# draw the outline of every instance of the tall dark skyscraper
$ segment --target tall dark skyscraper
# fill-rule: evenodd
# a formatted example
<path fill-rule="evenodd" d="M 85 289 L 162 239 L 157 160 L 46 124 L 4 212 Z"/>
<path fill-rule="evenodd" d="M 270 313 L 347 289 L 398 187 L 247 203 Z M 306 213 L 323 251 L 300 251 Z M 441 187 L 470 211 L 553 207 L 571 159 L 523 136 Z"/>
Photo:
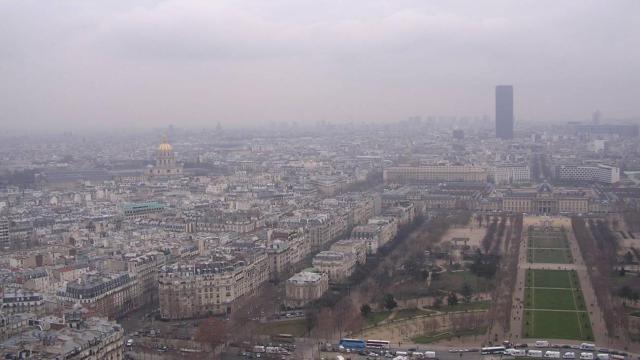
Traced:
<path fill-rule="evenodd" d="M 495 108 L 495 113 L 496 137 L 502 139 L 513 139 L 514 121 L 513 98 L 513 85 L 500 85 L 496 86 L 495 99 L 496 103 Z"/>

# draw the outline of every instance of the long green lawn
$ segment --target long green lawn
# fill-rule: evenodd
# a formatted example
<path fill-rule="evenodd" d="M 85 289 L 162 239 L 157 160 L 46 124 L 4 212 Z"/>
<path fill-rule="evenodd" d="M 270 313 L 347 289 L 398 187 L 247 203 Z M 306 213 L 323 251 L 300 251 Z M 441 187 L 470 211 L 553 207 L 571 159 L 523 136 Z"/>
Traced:
<path fill-rule="evenodd" d="M 523 326 L 523 337 L 587 340 L 593 340 L 593 335 L 584 300 L 575 271 L 549 270 L 527 270 L 526 277 L 525 300 L 525 316 Z"/>
<path fill-rule="evenodd" d="M 563 289 L 549 289 L 527 288 L 528 291 L 533 294 L 533 299 L 529 308 L 538 309 L 567 310 L 576 310 L 576 306 L 574 302 L 574 292 L 570 289 L 565 290 Z M 530 300 L 530 297 L 526 298 Z"/>
<path fill-rule="evenodd" d="M 528 258 L 529 262 L 534 263 L 543 263 L 564 264 L 568 264 L 573 262 L 573 260 L 569 249 L 551 249 L 529 248 L 528 251 Z"/>
<path fill-rule="evenodd" d="M 528 246 L 534 248 L 568 248 L 568 242 L 564 236 L 543 237 L 539 237 L 530 237 L 529 239 Z"/>
<path fill-rule="evenodd" d="M 571 339 L 576 340 L 593 340 L 593 335 L 588 316 L 586 312 L 572 312 L 554 311 L 526 310 L 523 336 L 529 338 Z"/>
<path fill-rule="evenodd" d="M 571 272 L 562 270 L 527 270 L 527 286 L 530 287 L 553 288 L 571 288 L 572 286 Z"/>

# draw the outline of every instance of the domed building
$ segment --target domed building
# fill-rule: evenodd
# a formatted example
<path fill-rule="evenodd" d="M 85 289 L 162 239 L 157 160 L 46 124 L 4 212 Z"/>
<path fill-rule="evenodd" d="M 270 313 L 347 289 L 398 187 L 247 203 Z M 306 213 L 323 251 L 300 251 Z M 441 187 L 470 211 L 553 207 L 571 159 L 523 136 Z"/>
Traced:
<path fill-rule="evenodd" d="M 183 175 L 183 168 L 182 164 L 177 163 L 175 157 L 172 146 L 169 143 L 166 134 L 163 138 L 161 143 L 158 147 L 156 154 L 156 164 L 147 170 L 147 176 L 154 177 L 174 177 Z"/>

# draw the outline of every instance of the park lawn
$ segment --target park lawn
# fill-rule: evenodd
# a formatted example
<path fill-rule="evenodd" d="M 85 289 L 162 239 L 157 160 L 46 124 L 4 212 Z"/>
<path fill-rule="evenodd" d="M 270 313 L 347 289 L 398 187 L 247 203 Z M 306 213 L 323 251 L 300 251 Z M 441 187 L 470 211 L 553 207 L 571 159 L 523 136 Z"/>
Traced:
<path fill-rule="evenodd" d="M 259 333 L 266 335 L 285 334 L 290 334 L 298 337 L 306 335 L 307 324 L 305 319 L 295 319 L 297 320 L 276 321 L 265 323 L 260 323 L 258 330 Z"/>
<path fill-rule="evenodd" d="M 545 236 L 543 237 L 530 237 L 528 245 L 533 248 L 568 248 L 566 239 L 561 236 Z"/>
<path fill-rule="evenodd" d="M 542 311 L 526 310 L 525 315 L 525 320 L 523 326 L 523 336 L 530 338 L 566 339 L 579 340 L 593 340 L 593 334 L 588 316 L 586 312 Z"/>
<path fill-rule="evenodd" d="M 539 249 L 535 248 L 533 249 L 529 248 L 528 253 L 529 261 L 533 263 L 543 263 L 564 264 L 568 264 L 573 262 L 570 253 L 570 249 Z"/>
<path fill-rule="evenodd" d="M 397 320 L 399 320 L 413 318 L 419 316 L 430 315 L 434 313 L 435 313 L 435 311 L 419 309 L 415 308 L 409 308 L 407 309 L 402 309 L 397 311 L 395 317 L 392 319 Z"/>
<path fill-rule="evenodd" d="M 561 310 L 577 310 L 574 298 L 573 291 L 569 289 L 566 290 L 562 289 L 552 289 L 528 288 L 530 296 L 533 292 L 533 302 L 525 308 L 536 309 Z M 528 301 L 532 299 L 529 296 Z"/>
<path fill-rule="evenodd" d="M 374 326 L 386 319 L 391 315 L 391 311 L 382 311 L 378 312 L 373 312 L 369 314 L 366 318 L 366 324 L 369 326 Z"/>
<path fill-rule="evenodd" d="M 527 281 L 527 285 L 530 287 L 555 288 L 572 288 L 571 272 L 564 270 L 532 270 L 528 269 L 527 272 L 527 278 L 532 279 Z"/>

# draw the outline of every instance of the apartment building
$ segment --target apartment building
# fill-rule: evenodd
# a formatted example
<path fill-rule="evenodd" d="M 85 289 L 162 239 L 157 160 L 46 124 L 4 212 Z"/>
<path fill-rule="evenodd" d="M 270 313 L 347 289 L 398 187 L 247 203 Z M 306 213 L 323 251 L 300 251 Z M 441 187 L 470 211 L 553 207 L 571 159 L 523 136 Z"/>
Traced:
<path fill-rule="evenodd" d="M 378 247 L 382 247 L 391 241 L 396 237 L 398 229 L 398 224 L 397 220 L 393 217 L 374 217 L 368 220 L 368 224 L 377 226 L 379 230 L 378 241 Z"/>
<path fill-rule="evenodd" d="M 379 248 L 385 245 L 390 241 L 396 237 L 398 228 L 396 219 L 391 217 L 377 217 L 369 220 L 367 224 L 354 227 L 351 234 L 351 238 L 364 240 L 366 244 L 366 250 L 367 254 L 376 254 Z"/>
<path fill-rule="evenodd" d="M 158 273 L 160 268 L 166 264 L 166 256 L 162 253 L 151 253 L 138 256 L 128 259 L 127 264 L 127 270 L 130 276 L 136 283 L 137 288 L 135 302 L 135 307 L 141 307 L 146 305 L 158 303 Z"/>
<path fill-rule="evenodd" d="M 487 180 L 487 171 L 483 167 L 468 165 L 445 165 L 441 166 L 435 165 L 424 165 L 422 166 L 398 166 L 385 168 L 383 171 L 383 182 L 388 183 L 413 184 L 419 184 L 443 182 L 483 182 Z"/>
<path fill-rule="evenodd" d="M 43 295 L 39 293 L 25 290 L 18 288 L 14 288 L 12 289 L 5 289 L 2 296 L 0 308 L 4 314 L 32 313 L 40 315 L 44 313 L 45 304 Z"/>
<path fill-rule="evenodd" d="M 396 218 L 398 222 L 398 226 L 402 226 L 407 225 L 413 222 L 416 216 L 415 205 L 412 203 L 400 203 L 387 207 L 385 207 L 382 212 L 382 216 L 390 216 Z"/>
<path fill-rule="evenodd" d="M 155 214 L 161 213 L 165 209 L 165 205 L 158 202 L 152 201 L 147 202 L 137 203 L 126 203 L 122 205 L 122 211 L 125 217 L 130 218 L 146 218 L 151 216 Z"/>
<path fill-rule="evenodd" d="M 0 341 L 4 340 L 12 336 L 20 333 L 28 329 L 32 324 L 35 319 L 37 319 L 37 315 L 32 313 L 26 313 L 8 314 L 0 313 Z"/>
<path fill-rule="evenodd" d="M 310 270 L 306 270 L 296 274 L 289 279 L 287 281 L 285 285 L 285 306 L 288 308 L 299 308 L 306 305 L 312 301 L 320 298 L 329 288 L 329 277 L 327 273 L 319 272 Z"/>
<path fill-rule="evenodd" d="M 248 296 L 254 293 L 258 287 L 269 279 L 269 263 L 266 254 L 256 254 L 249 262 L 241 261 L 233 263 L 204 261 L 193 264 L 183 264 L 179 263 L 163 267 L 159 274 L 159 293 L 160 315 L 164 320 L 173 320 L 194 318 L 217 314 L 228 314 L 233 311 L 243 296 Z"/>
<path fill-rule="evenodd" d="M 116 323 L 102 318 L 91 318 L 78 323 L 73 323 L 73 327 L 67 326 L 53 328 L 44 322 L 43 327 L 49 330 L 36 329 L 29 331 L 24 331 L 0 342 L 0 355 L 4 359 L 24 358 L 47 359 L 75 359 L 98 360 L 104 359 L 117 360 L 124 359 L 124 329 Z"/>
<path fill-rule="evenodd" d="M 139 294 L 140 288 L 137 281 L 131 277 L 129 273 L 118 273 L 114 274 L 86 274 L 77 281 L 67 283 L 65 287 L 57 293 L 58 300 L 66 304 L 79 304 L 91 309 L 100 315 L 113 319 L 117 319 L 138 308 L 140 304 L 135 300 L 139 298 Z"/>
<path fill-rule="evenodd" d="M 327 274 L 330 283 L 338 284 L 346 282 L 355 269 L 356 263 L 356 256 L 350 253 L 345 253 L 333 251 L 322 251 L 313 258 L 312 265 L 319 271 Z"/>
<path fill-rule="evenodd" d="M 366 264 L 367 250 L 366 240 L 360 239 L 350 238 L 337 241 L 331 246 L 330 251 L 346 253 L 354 254 L 357 264 Z"/>
<path fill-rule="evenodd" d="M 4 218 L 0 218 L 0 250 L 9 250 L 11 249 L 11 245 L 9 235 L 9 223 L 8 219 Z"/>

